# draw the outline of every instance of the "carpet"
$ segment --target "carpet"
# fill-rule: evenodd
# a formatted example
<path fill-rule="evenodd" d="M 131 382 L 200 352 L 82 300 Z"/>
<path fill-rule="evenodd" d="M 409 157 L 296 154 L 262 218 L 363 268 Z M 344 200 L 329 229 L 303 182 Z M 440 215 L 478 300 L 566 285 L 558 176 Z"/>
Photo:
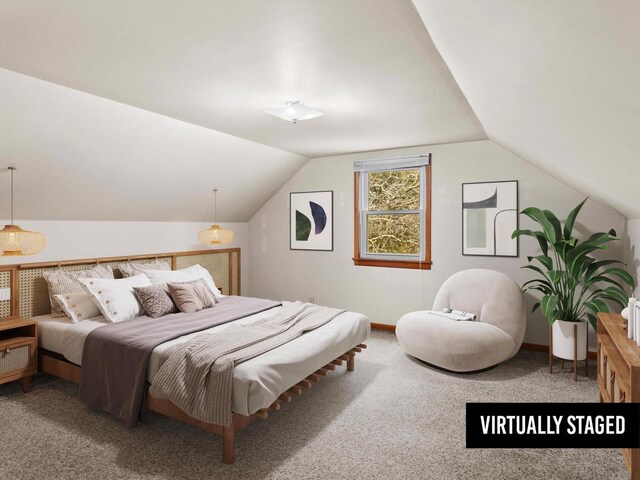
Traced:
<path fill-rule="evenodd" d="M 465 401 L 561 402 L 597 401 L 598 395 L 594 372 L 590 379 L 581 376 L 576 384 L 569 369 L 549 376 L 544 353 L 524 352 L 491 370 L 476 374 L 459 375 L 436 370 L 403 354 L 392 332 L 374 332 L 368 342 L 369 348 L 356 357 L 356 372 L 346 373 L 343 366 L 264 421 L 257 421 L 237 435 L 236 465 L 221 464 L 221 438 L 159 415 L 151 414 L 147 423 L 128 430 L 112 417 L 90 409 L 78 400 L 78 386 L 46 375 L 39 375 L 30 394 L 22 395 L 18 382 L 0 386 L 0 477 L 15 479 L 205 479 L 454 479 L 627 479 L 625 466 L 620 450 L 537 449 L 465 450 Z"/>

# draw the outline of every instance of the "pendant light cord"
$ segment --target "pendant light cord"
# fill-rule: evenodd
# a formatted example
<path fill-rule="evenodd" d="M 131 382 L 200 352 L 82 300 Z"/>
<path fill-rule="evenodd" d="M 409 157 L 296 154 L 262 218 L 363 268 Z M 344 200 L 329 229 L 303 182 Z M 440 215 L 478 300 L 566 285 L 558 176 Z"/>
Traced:
<path fill-rule="evenodd" d="M 10 202 L 11 210 L 11 223 L 9 224 L 13 225 L 14 223 L 14 171 L 17 169 L 14 167 L 8 167 L 8 170 L 10 170 L 11 176 L 11 204 Z"/>
<path fill-rule="evenodd" d="M 217 189 L 213 189 L 214 195 L 214 225 L 217 225 Z"/>

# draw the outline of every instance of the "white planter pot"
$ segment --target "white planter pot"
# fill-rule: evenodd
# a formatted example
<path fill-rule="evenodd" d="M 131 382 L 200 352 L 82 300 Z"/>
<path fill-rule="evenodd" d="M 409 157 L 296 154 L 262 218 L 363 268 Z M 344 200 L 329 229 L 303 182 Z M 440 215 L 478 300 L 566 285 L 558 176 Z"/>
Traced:
<path fill-rule="evenodd" d="M 577 360 L 584 360 L 587 356 L 587 344 L 588 322 L 584 321 L 578 322 L 571 322 L 560 320 L 556 320 L 552 326 L 552 351 L 553 355 L 559 358 L 567 360 L 574 360 L 574 326 L 577 326 Z"/>

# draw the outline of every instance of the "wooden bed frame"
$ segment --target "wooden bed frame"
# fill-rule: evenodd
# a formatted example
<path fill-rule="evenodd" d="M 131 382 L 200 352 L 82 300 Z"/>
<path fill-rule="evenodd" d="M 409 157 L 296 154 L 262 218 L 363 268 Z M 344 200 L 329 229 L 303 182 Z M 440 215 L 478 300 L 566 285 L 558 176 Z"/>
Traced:
<path fill-rule="evenodd" d="M 11 288 L 11 299 L 7 301 L 0 301 L 0 322 L 12 318 L 27 318 L 48 313 L 50 309 L 48 294 L 42 275 L 47 269 L 62 268 L 73 271 L 87 268 L 93 264 L 105 264 L 117 269 L 117 264 L 126 261 L 141 262 L 157 259 L 165 259 L 170 262 L 172 269 L 181 268 L 197 263 L 207 268 L 216 280 L 216 285 L 231 295 L 240 295 L 240 248 L 209 250 L 73 260 L 0 266 L 0 288 Z M 322 378 L 346 362 L 346 371 L 353 371 L 355 366 L 355 355 L 366 348 L 366 344 L 360 344 L 341 355 L 322 368 L 304 378 L 281 394 L 273 404 L 248 416 L 233 413 L 233 422 L 228 426 L 206 423 L 191 417 L 169 401 L 155 398 L 146 393 L 142 416 L 144 421 L 145 411 L 149 410 L 182 421 L 223 437 L 223 462 L 227 464 L 235 463 L 235 434 L 257 419 L 265 420 L 270 412 L 280 410 L 282 404 L 289 402 Z M 61 355 L 40 348 L 38 358 L 39 371 L 79 384 L 81 376 L 81 367 L 68 361 Z"/>
<path fill-rule="evenodd" d="M 354 371 L 356 354 L 367 348 L 366 344 L 361 344 L 348 351 L 320 369 L 305 378 L 281 394 L 275 402 L 268 407 L 264 408 L 249 416 L 232 413 L 232 423 L 228 426 L 224 426 L 203 422 L 190 416 L 168 400 L 154 398 L 148 392 L 148 386 L 145 398 L 144 408 L 149 410 L 195 426 L 209 432 L 222 436 L 223 442 L 223 450 L 222 461 L 226 464 L 233 464 L 235 460 L 235 434 L 256 420 L 266 420 L 270 412 L 280 410 L 283 403 L 291 402 L 293 397 L 301 395 L 304 391 L 346 362 L 346 371 Z M 68 361 L 58 354 L 40 349 L 38 360 L 40 371 L 79 384 L 81 376 L 81 367 Z M 141 414 L 143 423 L 146 416 L 144 411 Z"/>

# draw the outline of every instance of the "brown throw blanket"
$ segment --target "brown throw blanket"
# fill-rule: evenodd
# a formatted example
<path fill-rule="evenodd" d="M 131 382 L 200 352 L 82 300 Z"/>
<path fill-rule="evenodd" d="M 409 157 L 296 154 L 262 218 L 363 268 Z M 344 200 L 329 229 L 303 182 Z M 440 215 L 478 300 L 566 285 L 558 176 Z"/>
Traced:
<path fill-rule="evenodd" d="M 272 316 L 241 325 L 237 324 L 230 325 L 221 332 L 204 333 L 176 348 L 157 373 L 148 392 L 155 398 L 167 399 L 191 416 L 204 422 L 227 426 L 233 421 L 231 411 L 233 375 L 235 365 L 266 352 L 292 340 L 305 332 L 322 326 L 343 312 L 343 310 L 296 302 L 275 310 Z"/>
<path fill-rule="evenodd" d="M 144 317 L 120 323 L 107 325 L 93 330 L 86 339 L 83 347 L 80 390 L 80 399 L 91 406 L 108 412 L 119 418 L 129 426 L 136 426 L 143 403 L 147 369 L 150 356 L 154 348 L 161 344 L 182 336 L 246 317 L 280 305 L 280 303 L 269 300 L 236 296 L 223 298 L 215 307 L 190 314 L 178 313 L 155 319 Z"/>

